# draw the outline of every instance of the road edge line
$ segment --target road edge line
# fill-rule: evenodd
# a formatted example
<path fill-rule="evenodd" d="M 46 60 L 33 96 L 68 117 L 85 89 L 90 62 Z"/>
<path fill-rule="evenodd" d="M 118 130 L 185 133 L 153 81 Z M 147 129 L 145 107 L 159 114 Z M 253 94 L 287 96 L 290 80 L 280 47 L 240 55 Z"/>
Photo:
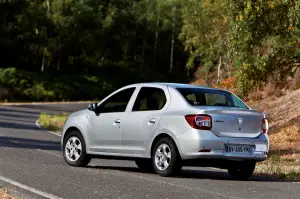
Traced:
<path fill-rule="evenodd" d="M 42 196 L 46 198 L 53 199 L 64 199 L 59 197 L 58 197 L 54 195 L 47 193 L 31 187 L 18 182 L 11 179 L 5 177 L 0 174 L 0 180 L 1 180 L 7 183 L 11 184 L 24 190 L 26 190 L 35 194 Z"/>
<path fill-rule="evenodd" d="M 35 124 L 38 128 L 47 132 L 54 135 L 61 137 L 61 135 L 57 133 L 50 131 L 40 125 L 39 120 L 40 119 L 36 120 Z"/>

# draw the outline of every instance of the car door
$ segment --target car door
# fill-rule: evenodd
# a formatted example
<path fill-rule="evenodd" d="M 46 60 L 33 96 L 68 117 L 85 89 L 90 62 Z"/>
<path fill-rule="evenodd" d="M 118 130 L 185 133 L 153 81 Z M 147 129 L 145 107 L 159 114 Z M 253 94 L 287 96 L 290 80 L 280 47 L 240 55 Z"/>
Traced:
<path fill-rule="evenodd" d="M 166 108 L 169 101 L 169 98 L 167 89 L 163 87 L 160 88 L 156 87 L 141 87 L 141 88 L 132 107 L 131 111 L 126 112 L 126 116 L 123 120 L 122 133 L 122 142 L 124 153 L 129 154 L 141 155 L 146 153 L 149 142 L 153 134 L 157 127 L 162 115 Z"/>
<path fill-rule="evenodd" d="M 93 114 L 89 120 L 89 129 L 92 135 L 90 151 L 95 152 L 116 153 L 120 152 L 122 147 L 121 142 L 121 128 L 123 121 L 126 108 L 130 100 L 133 93 L 134 93 L 135 87 L 131 87 L 122 90 L 114 94 L 107 99 L 103 102 L 97 107 L 98 113 Z"/>

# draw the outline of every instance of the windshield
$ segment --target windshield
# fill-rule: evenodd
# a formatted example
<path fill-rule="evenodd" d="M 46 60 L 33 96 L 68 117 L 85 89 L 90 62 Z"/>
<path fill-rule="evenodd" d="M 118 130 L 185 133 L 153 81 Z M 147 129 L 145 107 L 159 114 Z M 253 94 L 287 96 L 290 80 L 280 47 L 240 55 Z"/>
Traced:
<path fill-rule="evenodd" d="M 191 105 L 196 106 L 223 106 L 241 108 L 245 109 L 249 109 L 239 98 L 232 94 L 226 91 L 209 89 L 197 88 L 177 88 L 177 89 Z"/>

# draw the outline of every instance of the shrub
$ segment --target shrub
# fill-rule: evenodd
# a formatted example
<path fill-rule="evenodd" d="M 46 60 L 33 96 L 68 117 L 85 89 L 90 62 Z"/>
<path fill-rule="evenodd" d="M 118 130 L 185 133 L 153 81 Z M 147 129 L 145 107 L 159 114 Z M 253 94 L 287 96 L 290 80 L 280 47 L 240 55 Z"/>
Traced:
<path fill-rule="evenodd" d="M 7 97 L 8 95 L 10 101 L 15 99 L 25 101 L 29 100 L 32 101 L 42 100 L 46 101 L 61 100 L 88 100 L 92 99 L 101 98 L 105 95 L 112 91 L 113 86 L 106 81 L 101 76 L 81 75 L 73 75 L 57 74 L 51 75 L 46 73 L 30 72 L 25 71 L 12 68 L 8 68 L 4 69 L 0 69 L 0 84 L 9 90 L 9 94 L 4 96 Z"/>

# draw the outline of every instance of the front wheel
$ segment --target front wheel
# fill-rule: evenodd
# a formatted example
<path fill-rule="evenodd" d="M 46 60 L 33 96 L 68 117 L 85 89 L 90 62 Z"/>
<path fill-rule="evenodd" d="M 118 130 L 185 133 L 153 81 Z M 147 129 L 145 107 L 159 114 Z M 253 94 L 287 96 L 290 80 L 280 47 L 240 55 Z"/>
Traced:
<path fill-rule="evenodd" d="M 63 148 L 63 156 L 65 160 L 69 165 L 73 166 L 82 167 L 87 166 L 90 161 L 91 161 L 91 157 L 86 152 L 86 148 L 84 140 L 80 132 L 78 131 L 72 131 L 71 133 L 67 134 L 65 138 L 64 137 Z"/>
<path fill-rule="evenodd" d="M 175 143 L 174 142 L 171 138 L 167 137 L 163 137 L 156 142 L 154 148 L 153 146 L 152 155 L 152 164 L 155 172 L 160 175 L 164 177 L 171 176 L 175 175 L 180 172 L 182 167 L 181 160 L 178 150 Z"/>
<path fill-rule="evenodd" d="M 246 180 L 251 177 L 255 169 L 256 163 L 257 162 L 252 162 L 247 161 L 243 162 L 237 162 L 236 164 L 232 164 L 228 169 L 228 173 L 235 179 L 240 180 Z"/>

